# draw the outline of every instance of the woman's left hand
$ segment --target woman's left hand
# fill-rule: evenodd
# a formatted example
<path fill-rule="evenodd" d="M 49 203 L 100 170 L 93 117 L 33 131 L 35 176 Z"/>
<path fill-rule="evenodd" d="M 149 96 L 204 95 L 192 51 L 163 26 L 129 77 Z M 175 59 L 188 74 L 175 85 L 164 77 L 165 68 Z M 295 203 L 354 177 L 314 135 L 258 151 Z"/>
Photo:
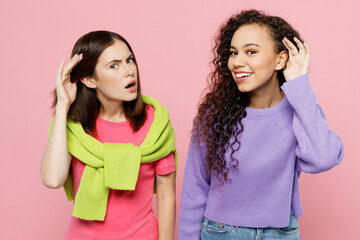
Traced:
<path fill-rule="evenodd" d="M 308 73 L 308 71 L 310 60 L 310 50 L 306 43 L 302 43 L 299 39 L 295 38 L 294 39 L 294 40 L 297 44 L 299 51 L 293 43 L 286 38 L 283 38 L 283 43 L 288 50 L 289 54 L 288 60 L 287 62 L 286 69 L 283 71 L 285 79 L 287 82 L 292 80 L 304 74 Z"/>

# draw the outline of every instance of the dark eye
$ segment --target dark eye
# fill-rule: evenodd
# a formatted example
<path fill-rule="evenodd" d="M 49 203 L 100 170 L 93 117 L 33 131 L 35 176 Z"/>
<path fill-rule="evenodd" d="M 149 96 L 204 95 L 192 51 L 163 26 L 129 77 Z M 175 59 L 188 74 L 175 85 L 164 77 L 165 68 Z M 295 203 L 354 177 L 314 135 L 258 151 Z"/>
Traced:
<path fill-rule="evenodd" d="M 230 54 L 230 56 L 238 55 L 238 53 L 233 51 L 231 51 Z"/>
<path fill-rule="evenodd" d="M 251 55 L 256 53 L 257 52 L 253 50 L 249 50 L 248 52 L 247 50 L 247 54 Z"/>
<path fill-rule="evenodd" d="M 131 57 L 127 59 L 127 63 L 134 63 L 134 59 L 135 58 Z"/>
<path fill-rule="evenodd" d="M 119 67 L 118 64 L 112 64 L 110 67 L 110 68 L 117 69 Z"/>

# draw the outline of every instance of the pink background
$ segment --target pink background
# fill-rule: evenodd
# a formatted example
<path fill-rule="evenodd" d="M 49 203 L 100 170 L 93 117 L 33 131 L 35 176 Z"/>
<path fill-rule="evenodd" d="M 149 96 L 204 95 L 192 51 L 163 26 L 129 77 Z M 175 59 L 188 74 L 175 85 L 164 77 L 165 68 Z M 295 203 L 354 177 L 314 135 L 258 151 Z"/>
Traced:
<path fill-rule="evenodd" d="M 176 134 L 179 159 L 177 186 L 177 204 L 179 208 L 183 176 L 191 126 L 199 97 L 206 84 L 206 77 L 209 71 L 210 51 L 213 37 L 220 24 L 237 11 L 250 8 L 264 9 L 267 13 L 284 17 L 300 32 L 312 50 L 310 81 L 326 114 L 331 128 L 340 135 L 345 145 L 345 157 L 342 163 L 332 171 L 316 175 L 302 174 L 300 181 L 302 202 L 305 214 L 300 220 L 302 240 L 323 239 L 329 240 L 350 239 L 360 239 L 359 225 L 360 199 L 359 177 L 360 163 L 358 154 L 360 133 L 358 96 L 360 87 L 359 46 L 360 39 L 359 24 L 360 0 L 328 1 L 290 1 L 284 0 L 262 1 L 258 0 L 244 1 L 197 1 L 193 0 L 171 1 L 102 1 L 93 5 L 86 1 L 0 1 L 0 54 L 0 65 L 1 85 L 0 89 L 2 170 L 0 176 L 1 180 L 0 215 L 0 239 L 63 239 L 72 210 L 72 204 L 68 202 L 62 189 L 54 190 L 47 189 L 41 182 L 40 163 L 47 140 L 47 129 L 52 115 L 50 110 L 51 92 L 54 86 L 57 67 L 62 59 L 68 60 L 73 45 L 80 36 L 92 30 L 106 29 L 120 33 L 128 39 L 138 59 L 144 93 L 160 100 L 169 110 Z"/>

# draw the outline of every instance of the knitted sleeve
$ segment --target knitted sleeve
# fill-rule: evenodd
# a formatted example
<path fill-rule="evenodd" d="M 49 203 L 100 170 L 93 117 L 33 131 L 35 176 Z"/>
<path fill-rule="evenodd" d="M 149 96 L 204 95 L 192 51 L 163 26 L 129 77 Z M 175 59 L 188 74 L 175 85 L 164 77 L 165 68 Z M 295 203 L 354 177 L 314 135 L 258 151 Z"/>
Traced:
<path fill-rule="evenodd" d="M 191 141 L 188 152 L 183 183 L 179 221 L 179 232 L 178 239 L 195 240 L 199 240 L 206 203 L 210 185 L 210 175 L 207 174 L 203 162 L 204 158 L 201 150 L 197 148 L 196 144 Z"/>
<path fill-rule="evenodd" d="M 305 74 L 289 82 L 284 83 L 282 87 L 281 87 L 294 110 L 293 127 L 298 144 L 295 151 L 297 158 L 297 170 L 309 173 L 316 173 L 326 171 L 332 168 L 341 162 L 344 154 L 344 147 L 342 141 L 336 133 L 330 130 L 323 111 L 317 103 L 317 98 L 310 85 L 308 78 L 308 74 Z"/>

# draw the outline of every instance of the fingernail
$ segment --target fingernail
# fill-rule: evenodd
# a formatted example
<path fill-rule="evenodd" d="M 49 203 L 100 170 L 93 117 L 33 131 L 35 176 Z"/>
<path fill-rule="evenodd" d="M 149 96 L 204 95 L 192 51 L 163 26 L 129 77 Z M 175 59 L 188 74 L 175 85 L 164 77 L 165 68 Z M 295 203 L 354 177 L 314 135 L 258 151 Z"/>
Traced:
<path fill-rule="evenodd" d="M 78 57 L 83 57 L 83 53 L 82 53 L 78 55 L 80 56 Z"/>

